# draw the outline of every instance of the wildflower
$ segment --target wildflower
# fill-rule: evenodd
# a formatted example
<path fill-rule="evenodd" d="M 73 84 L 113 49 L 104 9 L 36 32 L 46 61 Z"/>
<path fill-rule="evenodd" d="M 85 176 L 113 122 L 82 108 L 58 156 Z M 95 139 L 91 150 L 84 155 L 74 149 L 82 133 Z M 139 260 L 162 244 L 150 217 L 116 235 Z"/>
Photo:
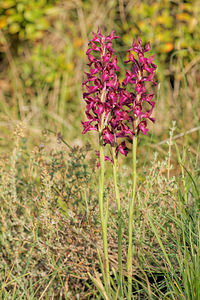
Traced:
<path fill-rule="evenodd" d="M 132 196 L 129 202 L 128 243 L 127 270 L 128 276 L 128 299 L 132 299 L 132 243 L 133 217 L 135 202 L 137 176 L 136 167 L 137 137 L 140 132 L 146 134 L 148 130 L 148 120 L 155 122 L 152 113 L 156 103 L 152 100 L 155 94 L 146 92 L 146 83 L 149 82 L 155 85 L 154 77 L 157 66 L 153 62 L 155 56 L 145 57 L 145 53 L 150 50 L 150 44 L 148 43 L 143 47 L 141 39 L 138 37 L 138 43 L 134 40 L 131 49 L 128 50 L 129 56 L 125 64 L 131 63 L 131 70 L 126 70 L 125 77 L 121 85 L 117 75 L 120 70 L 112 43 L 114 39 L 118 39 L 113 30 L 110 35 L 104 37 L 99 28 L 97 33 L 93 33 L 93 37 L 89 43 L 89 48 L 86 53 L 89 61 L 88 65 L 90 69 L 86 73 L 86 80 L 83 81 L 83 85 L 86 89 L 83 95 L 86 105 L 86 113 L 87 121 L 82 122 L 83 128 L 83 133 L 94 130 L 98 132 L 99 136 L 99 149 L 96 153 L 99 160 L 97 166 L 100 167 L 99 178 L 99 206 L 101 222 L 104 253 L 105 269 L 101 269 L 105 274 L 104 282 L 106 291 L 109 295 L 111 282 L 110 277 L 108 250 L 108 237 L 107 233 L 108 215 L 108 201 L 104 204 L 104 174 L 105 170 L 104 163 L 105 159 L 113 164 L 113 176 L 116 200 L 119 218 L 118 231 L 118 258 L 120 287 L 119 292 L 120 298 L 123 298 L 122 261 L 122 218 L 119 189 L 117 182 L 117 155 L 120 153 L 126 157 L 129 150 L 126 145 L 126 139 L 132 140 L 133 177 L 132 188 Z M 104 146 L 110 145 L 112 149 L 112 157 L 104 156 Z M 128 85 L 131 86 L 132 91 L 128 91 Z"/>
<path fill-rule="evenodd" d="M 153 109 L 155 105 L 155 101 L 151 101 L 154 95 L 153 93 L 147 95 L 145 84 L 145 82 L 150 82 L 154 85 L 158 84 L 154 80 L 155 71 L 157 67 L 153 62 L 154 58 L 154 55 L 146 58 L 144 54 L 150 50 L 150 43 L 147 43 L 145 47 L 142 46 L 142 42 L 140 38 L 138 38 L 138 44 L 134 39 L 132 46 L 132 48 L 128 50 L 129 54 L 129 59 L 124 64 L 132 63 L 131 71 L 126 69 L 126 74 L 123 83 L 125 87 L 129 84 L 134 85 L 134 89 L 131 100 L 129 104 L 130 110 L 132 116 L 132 120 L 134 124 L 133 134 L 139 134 L 140 130 L 144 135 L 148 131 L 147 126 L 147 121 L 148 119 L 155 123 L 155 119 L 151 117 Z M 150 105 L 150 110 L 143 111 L 145 102 Z M 132 53 L 134 51 L 136 55 Z"/>
<path fill-rule="evenodd" d="M 90 70 L 86 74 L 87 79 L 83 81 L 83 86 L 85 86 L 87 91 L 82 95 L 86 103 L 86 116 L 89 121 L 82 122 L 83 128 L 84 126 L 83 134 L 89 131 L 94 130 L 99 132 L 101 142 L 104 146 L 109 144 L 116 149 L 116 155 L 119 152 L 126 156 L 128 152 L 125 141 L 118 145 L 117 138 L 121 138 L 126 137 L 132 134 L 127 125 L 123 124 L 124 122 L 129 120 L 129 116 L 124 107 L 125 104 L 128 103 L 127 99 L 130 95 L 120 85 L 117 74 L 121 70 L 117 64 L 117 56 L 113 56 L 115 51 L 112 47 L 113 38 L 114 39 L 120 38 L 112 31 L 110 35 L 104 37 L 101 33 L 99 28 L 97 34 L 93 32 L 93 37 L 89 44 L 89 48 L 86 53 L 88 57 Z"/>
<path fill-rule="evenodd" d="M 125 139 L 133 140 L 133 136 L 140 133 L 146 134 L 148 130 L 148 126 L 147 119 L 155 123 L 155 119 L 151 116 L 156 102 L 151 100 L 155 94 L 147 94 L 145 83 L 149 82 L 155 85 L 154 77 L 157 66 L 153 62 L 155 56 L 145 57 L 145 53 L 150 50 L 150 44 L 148 43 L 143 48 L 141 39 L 138 37 L 138 43 L 134 40 L 131 49 L 128 50 L 129 57 L 125 64 L 132 63 L 131 70 L 127 70 L 122 85 L 120 84 L 117 73 L 121 70 L 117 64 L 117 56 L 114 56 L 114 50 L 112 44 L 113 40 L 120 38 L 112 31 L 109 36 L 103 37 L 99 28 L 97 33 L 93 33 L 93 37 L 89 43 L 89 48 L 86 53 L 88 57 L 90 70 L 86 74 L 87 79 L 82 82 L 86 88 L 86 92 L 82 94 L 86 104 L 86 116 L 88 120 L 82 123 L 84 129 L 83 134 L 89 131 L 94 130 L 98 132 L 100 141 L 103 146 L 110 145 L 115 148 L 116 154 L 120 153 L 126 156 L 128 152 Z M 127 89 L 128 84 L 134 90 L 130 93 Z M 150 108 L 145 110 L 146 104 L 147 103 Z M 118 143 L 119 138 L 124 140 Z"/>

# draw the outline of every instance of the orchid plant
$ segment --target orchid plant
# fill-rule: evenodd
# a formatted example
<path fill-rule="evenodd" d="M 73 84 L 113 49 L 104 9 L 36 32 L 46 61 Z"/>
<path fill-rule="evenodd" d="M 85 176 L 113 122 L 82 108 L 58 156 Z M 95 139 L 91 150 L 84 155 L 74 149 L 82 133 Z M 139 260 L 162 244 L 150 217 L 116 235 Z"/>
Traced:
<path fill-rule="evenodd" d="M 86 115 L 87 121 L 82 122 L 83 128 L 83 134 L 93 130 L 97 131 L 99 139 L 99 151 L 96 152 L 99 159 L 98 167 L 100 167 L 99 184 L 99 206 L 101 222 L 104 253 L 104 258 L 105 272 L 103 271 L 106 292 L 109 294 L 110 288 L 110 276 L 108 250 L 107 228 L 108 222 L 108 198 L 104 204 L 103 191 L 104 193 L 104 176 L 105 170 L 104 161 L 107 160 L 113 164 L 113 178 L 115 190 L 115 195 L 119 218 L 118 229 L 118 254 L 119 276 L 120 285 L 119 290 L 120 296 L 123 297 L 122 254 L 122 219 L 120 198 L 117 180 L 117 160 L 119 153 L 127 157 L 129 150 L 127 146 L 127 140 L 132 141 L 133 173 L 132 192 L 132 196 L 129 202 L 128 243 L 127 271 L 128 275 L 128 299 L 131 299 L 132 293 L 132 241 L 133 215 L 135 203 L 136 185 L 137 174 L 136 169 L 136 161 L 137 139 L 140 132 L 146 134 L 148 130 L 148 120 L 155 122 L 152 114 L 155 104 L 152 100 L 154 93 L 147 94 L 145 83 L 149 82 L 155 85 L 154 77 L 157 66 L 153 62 L 155 56 L 145 57 L 145 55 L 150 49 L 150 45 L 148 42 L 143 48 L 141 39 L 134 40 L 132 46 L 128 51 L 128 60 L 124 62 L 126 65 L 131 64 L 130 69 L 126 69 L 125 77 L 123 81 L 119 81 L 119 75 L 120 69 L 117 63 L 117 57 L 113 48 L 113 40 L 118 38 L 113 30 L 108 36 L 103 36 L 99 28 L 97 33 L 93 33 L 93 37 L 89 43 L 89 48 L 86 53 L 88 57 L 89 72 L 85 72 L 86 80 L 82 82 L 86 90 L 83 94 L 83 98 L 86 103 Z M 110 156 L 104 155 L 104 148 L 108 144 L 110 148 Z M 145 109 L 147 103 L 149 108 Z"/>

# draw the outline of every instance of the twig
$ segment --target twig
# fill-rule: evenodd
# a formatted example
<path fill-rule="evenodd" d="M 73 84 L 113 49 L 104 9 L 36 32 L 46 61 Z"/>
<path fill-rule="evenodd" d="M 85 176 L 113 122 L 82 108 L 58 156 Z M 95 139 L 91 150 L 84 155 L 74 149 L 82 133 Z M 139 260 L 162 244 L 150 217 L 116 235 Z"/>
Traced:
<path fill-rule="evenodd" d="M 181 77 L 182 79 L 184 75 L 185 76 L 190 70 L 191 68 L 192 70 L 192 67 L 196 65 L 200 60 L 200 55 L 197 56 L 192 60 L 191 61 L 184 69 L 181 75 Z"/>
<path fill-rule="evenodd" d="M 127 24 L 125 13 L 124 6 L 124 0 L 119 0 L 119 6 L 120 16 L 122 23 Z"/>
<path fill-rule="evenodd" d="M 177 139 L 183 136 L 196 131 L 200 130 L 200 126 L 196 127 L 195 127 L 183 133 L 178 134 L 173 137 L 173 139 Z M 158 146 L 169 142 L 170 140 L 170 138 L 166 139 L 154 145 L 157 146 Z"/>

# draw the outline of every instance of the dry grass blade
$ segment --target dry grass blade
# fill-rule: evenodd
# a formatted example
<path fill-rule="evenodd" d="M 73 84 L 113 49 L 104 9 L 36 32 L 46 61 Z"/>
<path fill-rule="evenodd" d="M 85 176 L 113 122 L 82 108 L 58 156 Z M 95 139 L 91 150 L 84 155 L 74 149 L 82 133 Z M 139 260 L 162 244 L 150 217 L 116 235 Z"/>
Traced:
<path fill-rule="evenodd" d="M 15 265 L 15 264 L 14 262 L 9 273 L 4 283 L 3 284 L 2 288 L 1 289 L 0 293 L 2 293 L 11 275 L 13 269 Z"/>
<path fill-rule="evenodd" d="M 110 299 L 107 294 L 102 283 L 102 282 L 99 277 L 97 273 L 95 271 L 95 277 L 93 277 L 89 272 L 88 274 L 90 278 L 94 284 L 98 289 L 103 296 L 105 300 L 110 300 Z"/>

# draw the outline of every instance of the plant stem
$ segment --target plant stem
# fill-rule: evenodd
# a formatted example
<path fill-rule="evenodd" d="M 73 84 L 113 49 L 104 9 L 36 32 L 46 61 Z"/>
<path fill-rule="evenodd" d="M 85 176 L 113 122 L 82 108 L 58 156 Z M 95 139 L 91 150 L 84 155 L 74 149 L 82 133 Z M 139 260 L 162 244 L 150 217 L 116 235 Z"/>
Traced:
<path fill-rule="evenodd" d="M 133 179 L 132 183 L 133 187 L 132 196 L 131 200 L 129 204 L 129 214 L 128 233 L 128 255 L 127 262 L 128 282 L 128 299 L 131 300 L 132 294 L 132 255 L 133 257 L 132 248 L 132 241 L 133 221 L 133 215 L 135 203 L 136 183 L 137 179 L 136 166 L 136 161 L 137 141 L 137 136 L 135 133 L 135 135 L 133 138 Z"/>
<path fill-rule="evenodd" d="M 115 196 L 117 205 L 118 213 L 118 253 L 118 264 L 119 270 L 120 284 L 120 288 L 119 293 L 122 298 L 123 296 L 123 288 L 122 269 L 122 219 L 121 206 L 120 199 L 119 190 L 117 182 L 117 162 L 116 153 L 116 149 L 114 146 L 113 151 L 113 163 L 114 161 L 113 168 L 114 185 L 115 191 Z"/>
<path fill-rule="evenodd" d="M 105 281 L 106 290 L 109 294 L 110 284 L 109 264 L 108 256 L 108 252 L 107 233 L 107 229 L 108 209 L 108 204 L 107 202 L 105 216 L 104 215 L 104 203 L 103 199 L 104 189 L 104 155 L 103 146 L 100 139 L 99 151 L 100 153 L 100 167 L 99 186 L 99 205 L 101 222 L 102 232 L 103 241 L 104 255 L 105 265 L 106 283 Z"/>

